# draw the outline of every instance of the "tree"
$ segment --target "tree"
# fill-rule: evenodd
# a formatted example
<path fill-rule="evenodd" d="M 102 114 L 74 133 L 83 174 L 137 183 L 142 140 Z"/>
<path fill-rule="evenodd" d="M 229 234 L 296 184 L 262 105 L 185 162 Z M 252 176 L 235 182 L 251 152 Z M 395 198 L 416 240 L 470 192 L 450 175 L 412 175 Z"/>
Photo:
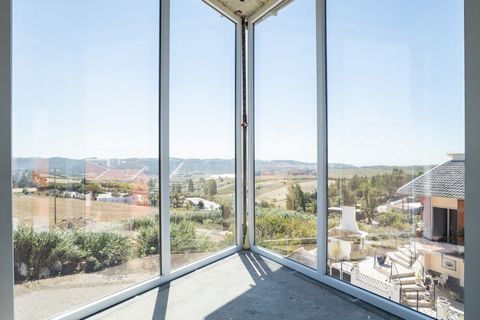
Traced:
<path fill-rule="evenodd" d="M 266 200 L 261 200 L 260 205 L 261 208 L 269 208 L 271 207 L 270 203 Z"/>
<path fill-rule="evenodd" d="M 174 193 L 181 193 L 182 191 L 182 187 L 180 183 L 173 183 L 171 186 L 171 192 Z"/>
<path fill-rule="evenodd" d="M 85 186 L 84 188 L 85 192 L 91 192 L 92 194 L 92 198 L 96 200 L 97 194 L 104 192 L 104 190 L 98 182 L 88 182 Z"/>
<path fill-rule="evenodd" d="M 211 197 L 217 194 L 217 184 L 215 180 L 214 179 L 210 179 L 205 182 L 205 187 L 204 191 L 206 196 L 210 196 Z"/>
<path fill-rule="evenodd" d="M 368 223 L 371 223 L 374 217 L 375 211 L 377 207 L 380 203 L 381 197 L 381 192 L 377 187 L 373 187 L 371 182 L 372 181 L 368 180 L 361 185 L 360 189 L 362 193 L 362 209 L 367 219 Z"/>
<path fill-rule="evenodd" d="M 37 188 L 40 187 L 40 188 L 43 187 L 47 186 L 47 179 L 34 171 L 32 171 L 32 179 L 33 183 Z"/>
<path fill-rule="evenodd" d="M 175 193 L 171 195 L 170 200 L 170 204 L 171 204 L 173 208 L 179 208 L 183 207 L 185 200 L 185 198 L 179 193 Z"/>
<path fill-rule="evenodd" d="M 187 200 L 186 202 L 185 200 L 184 207 L 188 210 L 190 210 L 192 208 L 193 204 L 193 202 L 189 200 Z"/>
<path fill-rule="evenodd" d="M 305 207 L 305 211 L 308 213 L 315 214 L 317 213 L 317 201 L 316 200 L 306 203 Z"/>
<path fill-rule="evenodd" d="M 220 210 L 222 213 L 222 222 L 223 230 L 228 230 L 230 225 L 229 220 L 230 220 L 231 212 L 231 206 L 227 204 L 226 205 L 222 205 L 220 206 Z"/>
<path fill-rule="evenodd" d="M 189 179 L 188 182 L 188 192 L 193 193 L 195 190 L 194 184 L 192 179 Z"/>
<path fill-rule="evenodd" d="M 150 189 L 155 188 L 156 184 L 156 180 L 154 178 L 150 178 L 150 180 L 149 178 L 147 184 Z"/>
<path fill-rule="evenodd" d="M 159 206 L 159 196 L 157 192 L 151 192 L 149 195 L 149 200 L 150 206 L 157 207 Z"/>
<path fill-rule="evenodd" d="M 22 171 L 14 174 L 12 178 L 13 182 L 13 187 L 18 188 L 40 188 L 48 186 L 47 179 L 36 172 L 34 171 Z"/>
<path fill-rule="evenodd" d="M 304 211 L 305 207 L 304 194 L 299 184 L 289 185 L 287 195 L 286 204 L 287 210 Z"/>

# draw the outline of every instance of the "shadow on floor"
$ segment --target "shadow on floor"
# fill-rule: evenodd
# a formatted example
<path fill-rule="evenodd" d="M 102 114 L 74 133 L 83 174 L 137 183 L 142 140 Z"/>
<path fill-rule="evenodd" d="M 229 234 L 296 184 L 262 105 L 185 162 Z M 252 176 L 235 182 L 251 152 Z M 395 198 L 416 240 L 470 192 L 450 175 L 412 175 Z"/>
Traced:
<path fill-rule="evenodd" d="M 318 282 L 284 266 L 279 265 L 254 253 L 247 251 L 239 255 L 243 265 L 256 284 L 248 291 L 208 315 L 206 319 L 210 320 L 225 319 L 300 319 L 334 319 L 338 320 L 345 319 L 399 319 L 393 316 L 359 300 Z"/>
<path fill-rule="evenodd" d="M 393 320 L 398 318 L 328 286 L 322 284 L 280 264 L 249 251 L 245 251 L 231 256 L 152 290 L 96 315 L 92 319 L 112 320 L 149 319 L 188 320 L 192 319 L 223 320 L 280 320 L 284 319 L 301 320 L 313 319 L 356 320 Z"/>
<path fill-rule="evenodd" d="M 153 314 L 152 319 L 165 319 L 166 317 L 166 312 L 168 304 L 169 293 L 170 289 L 170 283 L 165 283 L 167 284 L 162 285 L 157 289 L 158 291 L 156 298 L 155 306 Z"/>

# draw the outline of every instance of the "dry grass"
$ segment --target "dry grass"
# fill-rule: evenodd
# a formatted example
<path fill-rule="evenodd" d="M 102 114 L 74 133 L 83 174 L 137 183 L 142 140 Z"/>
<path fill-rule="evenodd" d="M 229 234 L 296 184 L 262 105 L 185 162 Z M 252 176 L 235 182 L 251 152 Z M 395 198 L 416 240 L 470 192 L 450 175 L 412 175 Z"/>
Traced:
<path fill-rule="evenodd" d="M 90 219 L 99 222 L 108 222 L 119 221 L 123 219 L 149 216 L 153 216 L 159 212 L 158 208 L 146 206 L 140 206 L 117 203 L 110 203 L 73 199 L 57 198 L 56 202 L 57 222 L 81 217 L 86 220 Z M 53 225 L 54 217 L 54 198 L 44 196 L 15 194 L 13 197 L 13 214 L 14 218 L 18 224 L 35 225 L 35 227 L 46 227 Z"/>
<path fill-rule="evenodd" d="M 256 198 L 256 202 L 267 201 L 283 208 L 286 206 L 286 196 L 288 192 L 288 186 L 298 183 L 304 192 L 314 192 L 317 188 L 317 181 L 315 176 L 288 176 L 271 175 L 267 176 L 257 177 L 255 186 L 256 186 L 255 192 Z"/>

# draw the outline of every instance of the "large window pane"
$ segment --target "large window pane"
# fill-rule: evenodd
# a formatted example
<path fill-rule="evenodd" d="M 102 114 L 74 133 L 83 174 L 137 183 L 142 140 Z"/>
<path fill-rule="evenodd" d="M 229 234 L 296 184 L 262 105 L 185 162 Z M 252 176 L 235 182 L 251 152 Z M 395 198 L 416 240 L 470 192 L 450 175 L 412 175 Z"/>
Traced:
<path fill-rule="evenodd" d="M 170 210 L 172 267 L 176 268 L 185 264 L 202 258 L 227 247 L 234 245 L 235 215 L 235 44 L 235 24 L 201 1 L 171 1 L 170 134 Z"/>
<path fill-rule="evenodd" d="M 255 77 L 254 85 L 255 131 L 255 239 L 257 245 L 274 251 L 312 268 L 316 268 L 316 219 L 317 213 L 316 140 L 316 69 L 315 30 L 315 1 L 311 0 L 294 2 L 255 25 Z"/>
<path fill-rule="evenodd" d="M 20 0 L 13 3 L 13 207 L 15 258 L 15 307 L 17 319 L 44 319 L 116 292 L 160 274 L 158 207 L 158 36 L 159 14 L 158 1 L 90 1 Z"/>
<path fill-rule="evenodd" d="M 458 316 L 463 312 L 464 289 L 464 139 L 463 6 L 462 0 L 393 1 L 373 0 L 364 1 L 338 0 L 327 2 L 328 118 L 329 149 L 328 192 L 328 271 L 331 275 L 431 316 L 444 319 L 444 313 Z"/>

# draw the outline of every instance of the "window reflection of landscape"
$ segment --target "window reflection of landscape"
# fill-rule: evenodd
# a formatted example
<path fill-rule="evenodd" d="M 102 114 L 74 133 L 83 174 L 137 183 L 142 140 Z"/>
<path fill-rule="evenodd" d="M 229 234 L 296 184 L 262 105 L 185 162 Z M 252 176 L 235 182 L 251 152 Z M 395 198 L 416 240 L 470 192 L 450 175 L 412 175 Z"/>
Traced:
<path fill-rule="evenodd" d="M 278 15 L 270 16 L 255 24 L 254 48 L 255 68 L 255 105 L 255 239 L 255 243 L 259 246 L 276 252 L 311 268 L 316 268 L 317 220 L 316 125 L 316 97 L 315 66 L 316 62 L 315 45 L 315 1 L 295 1 L 278 11 Z"/>
<path fill-rule="evenodd" d="M 170 194 L 171 252 L 172 268 L 176 268 L 212 255 L 217 252 L 234 245 L 236 203 L 235 188 L 236 184 L 235 169 L 235 23 L 224 18 L 201 1 L 192 0 L 171 2 L 171 22 L 170 141 Z"/>
<path fill-rule="evenodd" d="M 465 183 L 463 79 L 463 6 L 461 1 L 411 1 L 389 2 L 388 7 L 383 1 L 328 1 L 327 21 L 328 65 L 328 134 L 329 138 L 328 191 L 328 253 L 327 274 L 430 316 L 442 319 L 463 319 L 464 283 L 464 215 Z M 459 153 L 447 153 L 453 149 Z"/>

